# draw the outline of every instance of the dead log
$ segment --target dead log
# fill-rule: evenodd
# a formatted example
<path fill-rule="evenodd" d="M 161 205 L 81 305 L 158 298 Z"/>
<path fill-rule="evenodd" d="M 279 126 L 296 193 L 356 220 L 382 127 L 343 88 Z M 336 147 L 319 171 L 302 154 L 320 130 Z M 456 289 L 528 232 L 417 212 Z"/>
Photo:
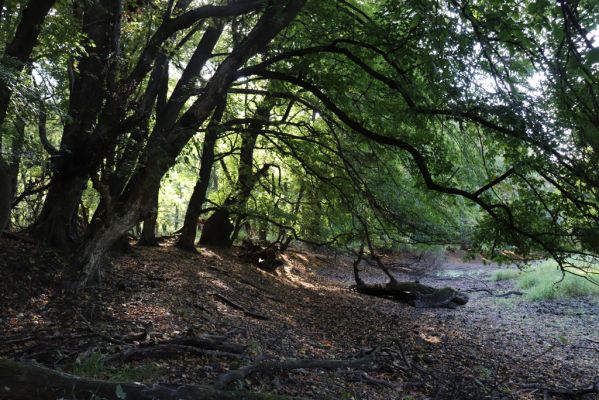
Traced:
<path fill-rule="evenodd" d="M 259 373 L 264 374 L 271 374 L 284 372 L 299 369 L 313 369 L 336 370 L 342 368 L 355 368 L 360 367 L 374 360 L 379 351 L 376 349 L 369 354 L 363 357 L 356 359 L 337 360 L 319 359 L 293 359 L 280 361 L 276 360 L 263 360 L 235 370 L 222 374 L 215 385 L 216 389 L 224 389 L 228 384 L 238 380 L 242 380 L 251 375 Z"/>
<path fill-rule="evenodd" d="M 443 288 L 436 288 L 415 282 L 403 282 L 391 281 L 385 285 L 377 284 L 369 284 L 359 281 L 355 288 L 359 293 L 379 297 L 394 299 L 398 301 L 405 302 L 418 308 L 425 308 L 444 307 L 453 308 L 467 303 L 469 299 L 467 295 L 452 288 L 447 287 Z"/>
<path fill-rule="evenodd" d="M 61 398 L 69 399 L 88 400 L 101 398 L 110 399 L 145 400 L 201 400 L 263 400 L 270 399 L 291 400 L 300 398 L 266 393 L 266 394 L 244 391 L 224 391 L 209 387 L 194 385 L 147 384 L 110 382 L 83 378 L 50 369 L 37 365 L 17 362 L 6 359 L 0 359 L 0 398 L 14 400 L 55 400 Z"/>

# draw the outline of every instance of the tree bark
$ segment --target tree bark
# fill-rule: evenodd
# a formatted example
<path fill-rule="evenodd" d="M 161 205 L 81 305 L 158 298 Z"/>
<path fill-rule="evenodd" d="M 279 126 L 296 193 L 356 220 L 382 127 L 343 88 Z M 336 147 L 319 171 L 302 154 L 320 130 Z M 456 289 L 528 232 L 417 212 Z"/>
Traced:
<path fill-rule="evenodd" d="M 208 126 L 202 150 L 199 178 L 194 187 L 194 189 L 187 208 L 184 223 L 177 246 L 183 249 L 190 251 L 195 252 L 195 241 L 197 230 L 198 218 L 200 217 L 203 204 L 206 200 L 206 196 L 214 163 L 214 151 L 219 132 L 219 124 L 223 115 L 226 104 L 224 100 L 216 109 Z"/>
<path fill-rule="evenodd" d="M 156 237 L 156 231 L 158 211 L 159 199 L 159 190 L 157 190 L 149 196 L 150 208 L 150 214 L 147 218 L 143 220 L 143 226 L 141 235 L 140 239 L 137 244 L 144 246 L 157 246 L 159 245 L 158 241 Z"/>
<path fill-rule="evenodd" d="M 449 287 L 438 289 L 415 282 L 398 282 L 392 281 L 383 285 L 374 284 L 370 285 L 363 282 L 357 283 L 356 288 L 359 293 L 378 297 L 389 298 L 404 302 L 419 308 L 427 308 L 442 307 L 453 308 L 467 303 L 469 299 L 467 295 Z"/>
<path fill-rule="evenodd" d="M 114 92 L 116 63 L 119 49 L 121 5 L 122 1 L 102 0 L 91 2 L 84 2 L 82 29 L 89 41 L 86 47 L 86 55 L 81 58 L 78 68 L 80 74 L 74 75 L 69 98 L 69 121 L 64 127 L 59 154 L 53 156 L 53 178 L 41 213 L 33 229 L 34 236 L 40 241 L 62 248 L 72 248 L 77 242 L 77 231 L 73 232 L 71 227 L 73 218 L 76 214 L 84 185 L 92 172 L 93 166 L 98 163 L 106 149 L 92 145 L 90 138 L 94 132 L 102 107 L 110 92 Z"/>

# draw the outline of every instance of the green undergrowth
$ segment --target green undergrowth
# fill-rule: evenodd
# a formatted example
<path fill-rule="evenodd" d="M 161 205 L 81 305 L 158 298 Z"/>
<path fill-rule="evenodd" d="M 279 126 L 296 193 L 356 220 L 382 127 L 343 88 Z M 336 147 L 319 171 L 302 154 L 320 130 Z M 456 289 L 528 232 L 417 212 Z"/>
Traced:
<path fill-rule="evenodd" d="M 556 262 L 548 260 L 536 265 L 525 271 L 511 270 L 504 270 L 511 273 L 498 271 L 495 276 L 496 280 L 518 279 L 518 287 L 526 291 L 525 298 L 534 301 L 541 300 L 562 299 L 591 296 L 599 298 L 599 268 L 595 267 L 584 270 L 571 270 L 582 277 L 567 272 L 563 277 L 562 271 L 558 269 Z M 593 279 L 596 283 L 589 281 Z"/>
<path fill-rule="evenodd" d="M 107 365 L 104 361 L 104 355 L 98 352 L 94 352 L 83 358 L 78 359 L 73 369 L 73 375 L 96 379 L 106 380 L 114 382 L 134 382 L 153 381 L 159 374 L 159 368 L 156 364 L 148 363 L 143 363 L 135 365 L 126 364 L 119 367 Z"/>

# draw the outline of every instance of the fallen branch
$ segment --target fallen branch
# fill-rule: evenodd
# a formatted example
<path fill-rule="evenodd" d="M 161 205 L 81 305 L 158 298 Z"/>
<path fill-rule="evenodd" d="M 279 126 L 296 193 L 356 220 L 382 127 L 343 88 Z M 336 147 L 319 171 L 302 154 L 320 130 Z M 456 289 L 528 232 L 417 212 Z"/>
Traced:
<path fill-rule="evenodd" d="M 209 387 L 194 385 L 171 385 L 110 382 L 83 378 L 57 371 L 33 364 L 21 363 L 6 359 L 0 359 L 0 398 L 15 400 L 55 400 L 59 398 L 86 400 L 102 398 L 110 399 L 145 400 L 198 400 L 237 400 L 241 399 L 254 400 L 291 400 L 300 398 L 266 393 L 265 394 L 245 391 L 224 391 Z"/>
<path fill-rule="evenodd" d="M 257 373 L 268 374 L 278 373 L 298 369 L 313 369 L 336 370 L 342 368 L 356 368 L 364 365 L 372 361 L 378 353 L 378 350 L 374 350 L 369 354 L 361 358 L 356 359 L 338 360 L 312 359 L 294 359 L 281 361 L 273 360 L 263 360 L 247 366 L 222 374 L 215 385 L 216 389 L 224 389 L 228 384 L 238 380 L 243 380 L 249 376 Z"/>
<path fill-rule="evenodd" d="M 518 291 L 510 291 L 503 293 L 499 294 L 495 294 L 491 289 L 484 288 L 478 289 L 473 289 L 468 289 L 464 291 L 469 293 L 478 292 L 484 292 L 494 297 L 502 298 L 504 297 L 508 297 L 512 295 L 522 296 L 525 293 Z"/>
<path fill-rule="evenodd" d="M 238 304 L 224 296 L 218 293 L 213 293 L 213 295 L 227 305 L 228 305 L 242 312 L 247 316 L 262 320 L 269 320 L 269 317 L 262 314 L 256 313 L 252 311 L 247 310 L 246 308 L 241 305 Z"/>

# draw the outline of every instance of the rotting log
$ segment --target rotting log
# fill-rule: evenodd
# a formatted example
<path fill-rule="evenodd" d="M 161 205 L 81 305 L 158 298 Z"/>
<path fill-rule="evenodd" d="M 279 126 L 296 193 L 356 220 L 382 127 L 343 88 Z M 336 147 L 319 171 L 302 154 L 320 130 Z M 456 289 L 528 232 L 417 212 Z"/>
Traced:
<path fill-rule="evenodd" d="M 367 284 L 359 280 L 356 289 L 358 293 L 379 297 L 394 299 L 403 302 L 405 302 L 418 308 L 428 308 L 443 307 L 452 308 L 468 303 L 469 297 L 465 294 L 450 287 L 440 288 L 436 288 L 416 282 L 403 282 L 391 281 L 385 284 Z"/>
<path fill-rule="evenodd" d="M 226 391 L 204 386 L 189 385 L 125 383 L 110 382 L 79 377 L 50 369 L 38 365 L 18 362 L 6 359 L 0 359 L 0 399 L 7 400 L 55 400 L 60 398 L 69 399 L 88 400 L 102 398 L 108 399 L 147 400 L 237 400 L 241 399 L 252 400 L 264 400 L 268 399 L 283 400 L 299 399 L 300 398 L 280 395 L 231 390 Z"/>

